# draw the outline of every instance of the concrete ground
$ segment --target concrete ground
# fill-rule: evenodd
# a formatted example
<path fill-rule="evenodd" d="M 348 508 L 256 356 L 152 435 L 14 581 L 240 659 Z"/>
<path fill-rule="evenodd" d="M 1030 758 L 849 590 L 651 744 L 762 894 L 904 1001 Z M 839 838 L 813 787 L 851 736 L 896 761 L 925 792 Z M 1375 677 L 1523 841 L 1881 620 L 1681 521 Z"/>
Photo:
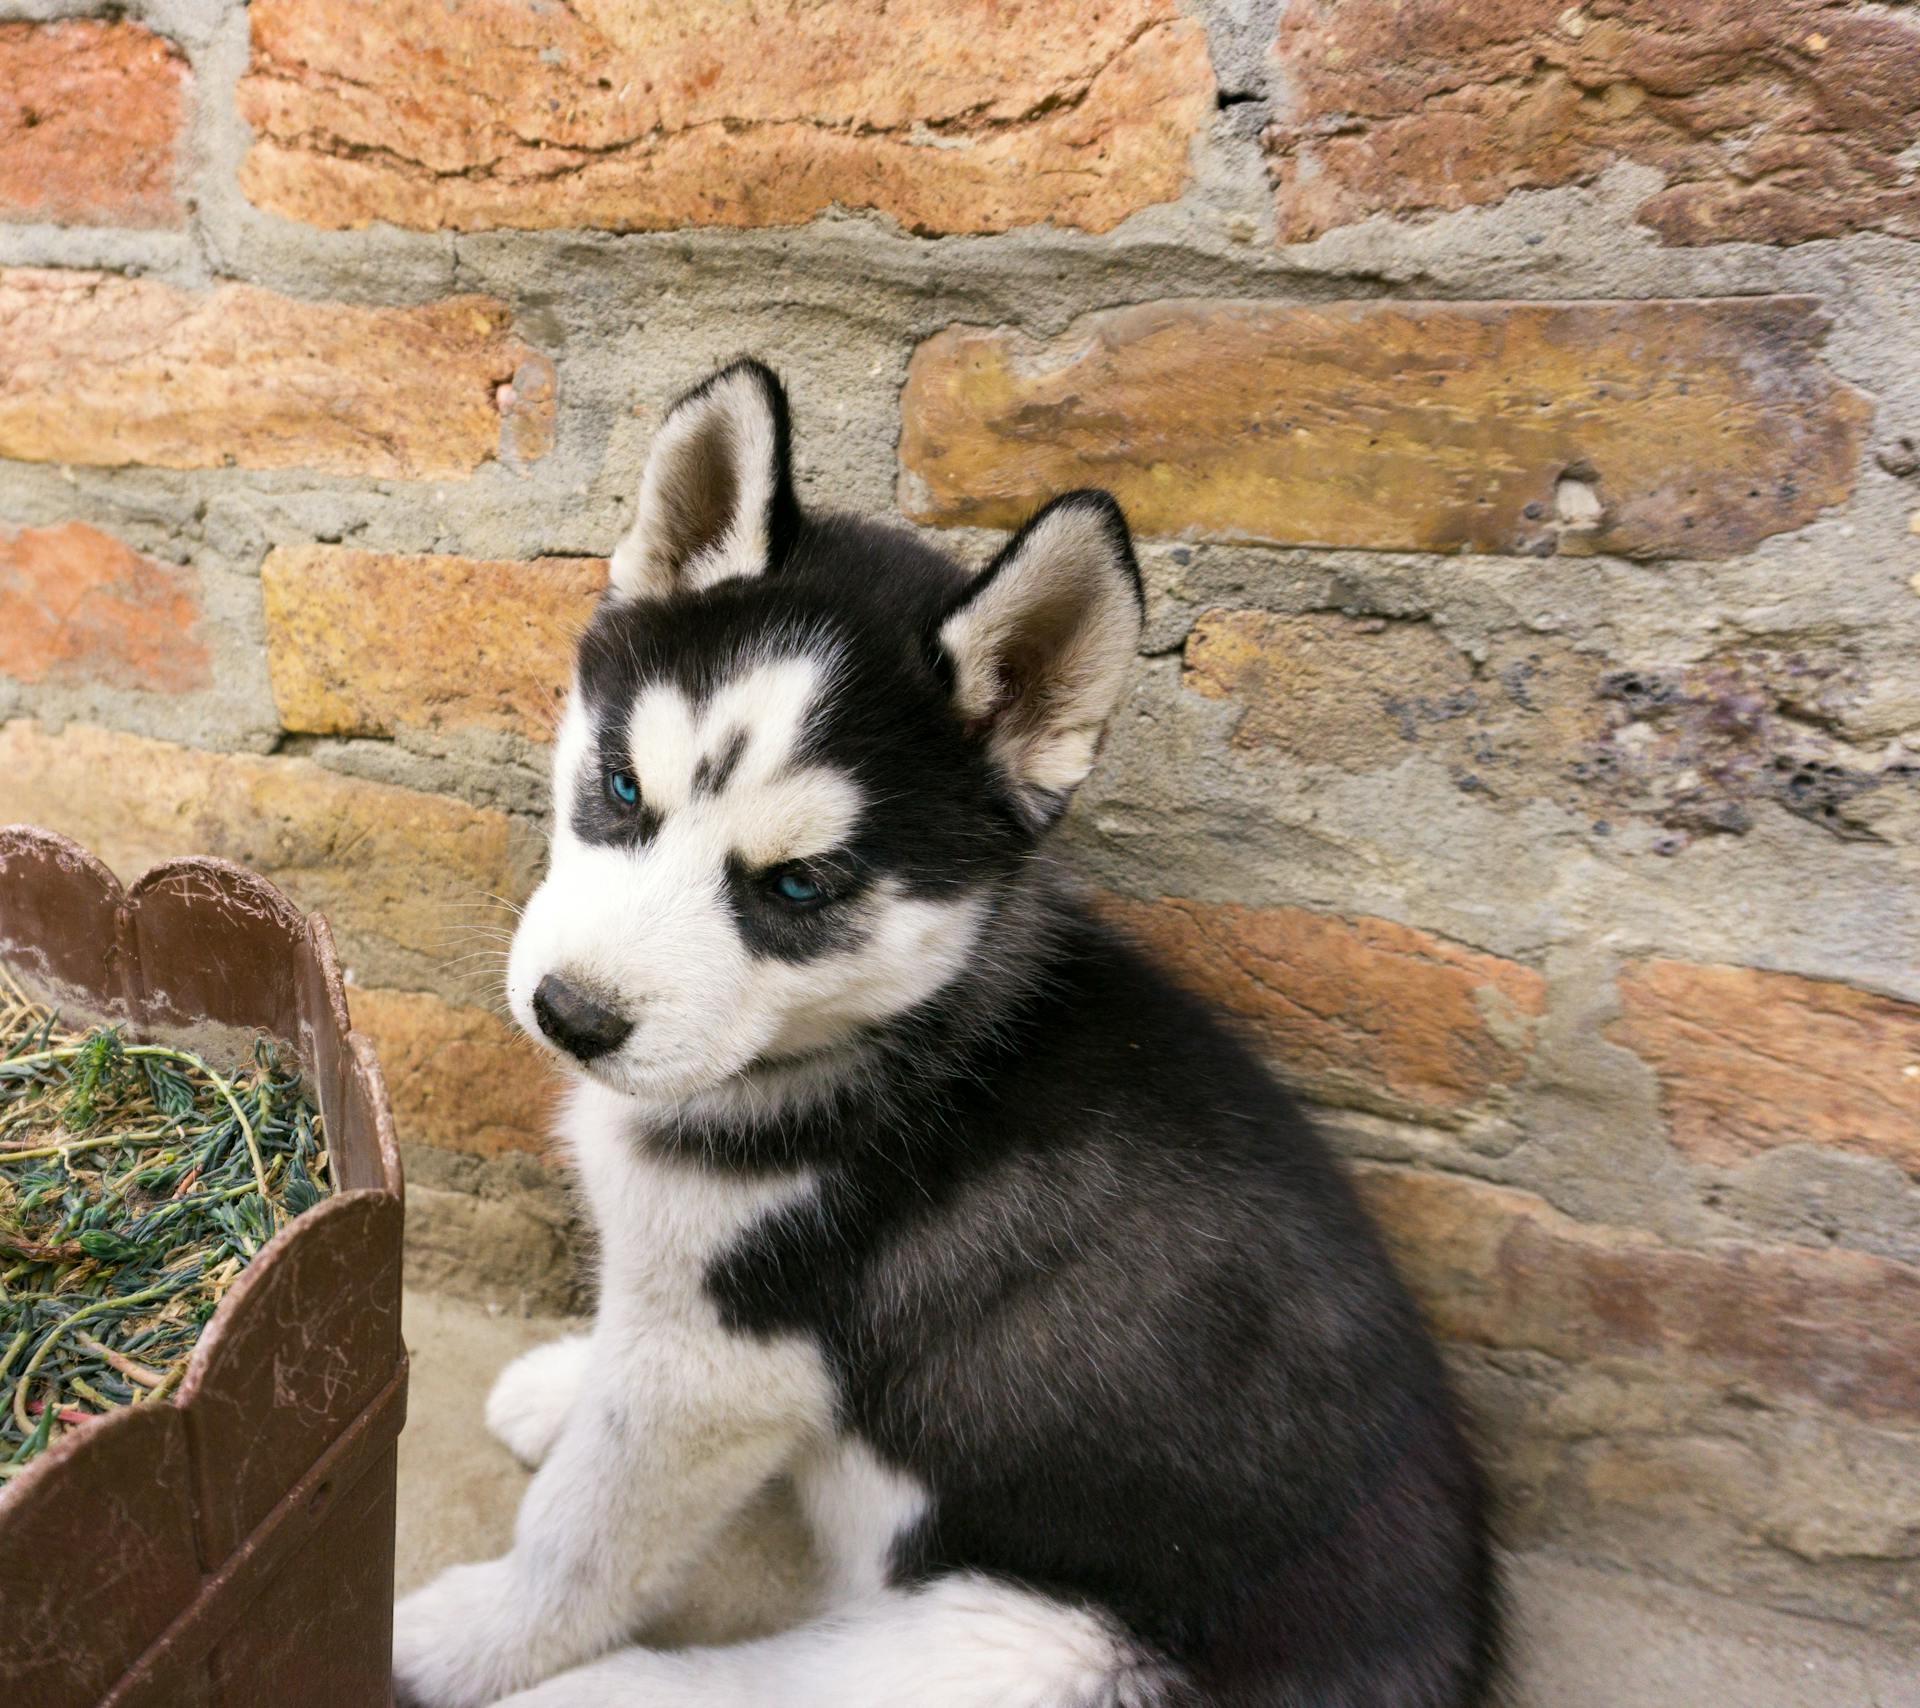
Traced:
<path fill-rule="evenodd" d="M 1860 1632 L 1536 1554 L 1510 1562 L 1517 1631 L 1513 1708 L 1920 1708 L 1920 1659 Z M 414 1359 L 409 1422 L 400 1447 L 399 1588 L 406 1591 L 446 1564 L 498 1554 L 506 1546 L 525 1475 L 483 1429 L 480 1410 L 491 1378 L 515 1354 L 566 1329 L 566 1323 L 513 1317 L 433 1295 L 414 1294 L 407 1302 L 406 1336 Z M 709 1574 L 708 1605 L 690 1614 L 687 1628 L 661 1636 L 713 1640 L 766 1628 L 804 1600 L 793 1515 L 771 1506 L 758 1514 L 726 1567 Z M 742 1582 L 755 1586 L 745 1603 L 738 1592 Z"/>

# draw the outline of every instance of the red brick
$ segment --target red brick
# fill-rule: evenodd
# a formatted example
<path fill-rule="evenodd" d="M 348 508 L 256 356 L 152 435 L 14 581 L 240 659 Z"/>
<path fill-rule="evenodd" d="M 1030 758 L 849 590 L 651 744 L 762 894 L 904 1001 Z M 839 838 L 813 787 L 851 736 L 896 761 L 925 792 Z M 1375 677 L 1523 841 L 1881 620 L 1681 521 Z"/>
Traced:
<path fill-rule="evenodd" d="M 212 685 L 209 655 L 202 631 L 198 572 L 138 555 L 116 539 L 78 522 L 0 535 L 0 673 L 27 684 L 90 682 L 167 693 L 191 692 Z"/>
<path fill-rule="evenodd" d="M 1443 1339 L 1495 1349 L 1535 1351 L 1565 1361 L 1624 1360 L 1672 1380 L 1756 1392 L 1769 1401 L 1799 1398 L 1877 1423 L 1920 1421 L 1920 1267 L 1848 1250 L 1728 1243 L 1694 1249 L 1672 1246 L 1634 1230 L 1578 1223 L 1531 1194 L 1453 1176 L 1361 1164 L 1355 1171 L 1365 1199 L 1430 1324 Z"/>
<path fill-rule="evenodd" d="M 1284 118 L 1267 132 L 1282 241 L 1303 241 L 1376 214 L 1396 215 L 1493 203 L 1515 190 L 1590 182 L 1616 160 L 1647 164 L 1664 174 L 1665 186 L 1641 205 L 1638 217 L 1670 243 L 1797 242 L 1871 230 L 1920 237 L 1920 182 L 1909 152 L 1920 139 L 1920 24 L 1908 13 L 1837 0 L 1591 0 L 1583 6 L 1550 0 L 1291 0 L 1282 14 L 1276 53 L 1287 96 Z"/>
<path fill-rule="evenodd" d="M 1619 303 L 1351 303 L 1303 308 L 1256 301 L 1169 301 L 1092 314 L 1045 342 L 1016 329 L 948 328 L 915 350 L 903 395 L 901 507 L 923 522 L 1014 526 L 1051 494 L 1085 484 L 1113 490 L 1138 531 L 1277 543 L 1404 550 L 1710 558 L 1742 553 L 1766 536 L 1799 527 L 1852 494 L 1871 406 L 1816 358 L 1825 323 L 1810 299 L 1772 297 Z"/>
<path fill-rule="evenodd" d="M 298 300 L 237 283 L 200 291 L 94 272 L 0 269 L 0 457 L 106 466 L 304 468 L 349 475 L 410 479 L 464 476 L 499 453 L 504 425 L 511 450 L 536 449 L 555 406 L 551 387 L 530 382 L 523 400 L 518 374 L 545 361 L 514 337 L 503 304 L 473 295 L 395 309 Z"/>
<path fill-rule="evenodd" d="M 1170 898 L 1152 904 L 1109 895 L 1101 908 L 1159 954 L 1183 982 L 1251 1025 L 1287 1081 L 1317 1099 L 1440 1120 L 1454 1118 L 1519 1080 L 1525 1070 L 1532 1023 L 1544 1009 L 1544 981 L 1532 969 L 1381 918 L 1338 918 L 1285 907 L 1254 908 Z"/>
<path fill-rule="evenodd" d="M 1832 981 L 1746 968 L 1654 959 L 1632 963 L 1617 981 L 1624 1014 L 1607 1035 L 1641 1055 L 1657 1073 L 1673 1144 L 1695 1160 L 1725 1166 L 1781 1145 L 1804 1144 L 1884 1158 L 1920 1177 L 1920 1006 Z"/>
<path fill-rule="evenodd" d="M 424 229 L 599 227 L 625 230 L 796 225 L 833 206 L 881 211 L 917 232 L 986 232 L 1045 221 L 1103 232 L 1140 208 L 1176 199 L 1187 183 L 1189 148 L 1211 119 L 1216 101 L 1203 26 L 1168 0 L 1108 0 L 1089 8 L 1047 0 L 845 0 L 797 8 L 556 6 L 533 18 L 519 0 L 385 0 L 377 8 L 320 0 L 252 0 L 250 70 L 238 88 L 239 110 L 259 138 L 240 171 L 243 189 L 261 207 L 326 228 L 381 221 Z"/>
<path fill-rule="evenodd" d="M 0 219 L 84 226 L 177 227 L 186 212 L 175 187 L 190 75 L 184 58 L 171 43 L 132 23 L 75 20 L 46 24 L 0 23 Z"/>

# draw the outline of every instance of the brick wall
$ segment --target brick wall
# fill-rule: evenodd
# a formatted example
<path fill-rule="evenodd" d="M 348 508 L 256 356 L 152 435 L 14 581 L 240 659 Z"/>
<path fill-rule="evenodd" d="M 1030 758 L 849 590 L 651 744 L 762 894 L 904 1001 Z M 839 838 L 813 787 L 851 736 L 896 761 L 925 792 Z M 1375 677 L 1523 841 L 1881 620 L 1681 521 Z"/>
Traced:
<path fill-rule="evenodd" d="M 1050 490 L 1091 481 L 1118 491 L 1140 529 L 1152 611 L 1138 685 L 1065 834 L 1113 910 L 1244 1021 L 1327 1116 L 1454 1360 L 1500 1474 L 1506 1534 L 1868 1623 L 1920 1623 L 1920 171 L 1920 14 L 1851 0 L 1205 0 L 893 0 L 782 7 L 477 0 L 147 0 L 111 10 L 0 0 L 0 812 L 72 831 L 125 872 L 190 849 L 243 860 L 331 916 L 394 1091 L 412 1172 L 415 1273 L 550 1304 L 564 1294 L 565 1209 L 540 1154 L 549 1086 L 493 1005 L 504 910 L 536 877 L 549 712 L 663 403 L 714 362 L 751 348 L 788 374 L 809 500 L 903 511 L 968 555 Z"/>

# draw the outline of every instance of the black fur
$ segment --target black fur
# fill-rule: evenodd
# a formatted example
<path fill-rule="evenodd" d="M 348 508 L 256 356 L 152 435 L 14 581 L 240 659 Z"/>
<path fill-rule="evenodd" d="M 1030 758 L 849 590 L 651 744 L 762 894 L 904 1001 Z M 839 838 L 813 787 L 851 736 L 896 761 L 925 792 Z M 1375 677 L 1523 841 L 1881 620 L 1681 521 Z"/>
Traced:
<path fill-rule="evenodd" d="M 1297 1110 L 1211 1014 L 1069 904 L 1052 904 L 1026 989 L 937 1085 L 919 1081 L 911 1108 L 852 1093 L 813 1134 L 781 1134 L 780 1153 L 834 1154 L 817 1205 L 776 1220 L 717 1267 L 709 1280 L 730 1324 L 748 1333 L 817 1335 L 838 1374 L 844 1425 L 932 1490 L 932 1512 L 897 1554 L 899 1580 L 977 1569 L 1111 1611 L 1151 1650 L 1185 1669 L 1198 1703 L 1297 1708 L 1450 1708 L 1483 1700 L 1494 1652 L 1494 1587 L 1479 1476 L 1457 1430 L 1440 1367 L 1346 1184 Z"/>
<path fill-rule="evenodd" d="M 938 625 L 974 588 L 950 561 L 899 531 L 794 510 L 768 575 L 654 603 L 608 603 L 582 644 L 581 685 L 598 716 L 616 725 L 643 682 L 666 677 L 698 696 L 719 685 L 744 647 L 833 648 L 840 672 L 805 739 L 811 752 L 854 774 L 873 806 L 831 865 L 850 891 L 887 874 L 918 895 L 985 894 L 992 916 L 974 968 L 916 1011 L 874 1031 L 830 1097 L 750 1124 L 691 1126 L 656 1137 L 696 1166 L 755 1171 L 807 1164 L 821 1171 L 818 1199 L 764 1224 L 713 1268 L 708 1286 L 738 1333 L 817 1337 L 837 1378 L 841 1422 L 931 1491 L 930 1509 L 893 1560 L 903 1584 L 964 1568 L 998 1575 L 1109 1614 L 1179 1674 L 1175 1699 L 1225 1708 L 1461 1708 L 1485 1700 L 1496 1659 L 1497 1601 L 1480 1475 L 1462 1438 L 1439 1362 L 1344 1178 L 1293 1102 L 1222 1022 L 1067 896 L 1011 786 L 951 706 Z M 760 916 L 749 871 L 737 871 L 735 904 L 759 952 L 799 958 L 832 945 L 832 912 Z"/>
<path fill-rule="evenodd" d="M 747 747 L 748 731 L 736 728 L 714 752 L 703 756 L 696 766 L 692 780 L 692 791 L 697 794 L 718 794 L 724 791 Z"/>

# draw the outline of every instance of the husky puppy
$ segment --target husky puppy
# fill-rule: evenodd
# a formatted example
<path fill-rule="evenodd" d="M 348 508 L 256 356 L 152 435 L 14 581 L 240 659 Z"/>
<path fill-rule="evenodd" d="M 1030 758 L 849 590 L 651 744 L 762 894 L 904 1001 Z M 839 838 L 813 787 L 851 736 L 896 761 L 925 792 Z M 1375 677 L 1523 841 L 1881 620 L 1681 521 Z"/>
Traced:
<path fill-rule="evenodd" d="M 601 1298 L 591 1333 L 531 1352 L 503 1374 L 487 1406 L 491 1426 L 537 1470 L 507 1557 L 451 1570 L 397 1607 L 397 1693 L 420 1708 L 1225 1708 L 1458 1708 L 1484 1700 L 1495 1660 L 1495 1593 L 1479 1475 L 1462 1441 L 1438 1362 L 1349 1189 L 1295 1106 L 1223 1024 L 1077 903 L 1040 853 L 1129 683 L 1143 594 L 1120 509 L 1103 492 L 1073 492 L 1047 505 L 976 575 L 898 529 L 801 509 L 791 480 L 787 400 L 771 372 L 745 361 L 712 376 L 665 417 L 604 600 L 584 638 L 555 751 L 551 868 L 521 920 L 507 971 L 512 1013 L 573 1071 L 560 1130 L 599 1232 Z M 692 1569 L 757 1490 L 784 1475 L 797 1489 L 829 1581 L 817 1618 L 771 1639 L 674 1652 L 630 1645 L 674 1608 Z"/>

